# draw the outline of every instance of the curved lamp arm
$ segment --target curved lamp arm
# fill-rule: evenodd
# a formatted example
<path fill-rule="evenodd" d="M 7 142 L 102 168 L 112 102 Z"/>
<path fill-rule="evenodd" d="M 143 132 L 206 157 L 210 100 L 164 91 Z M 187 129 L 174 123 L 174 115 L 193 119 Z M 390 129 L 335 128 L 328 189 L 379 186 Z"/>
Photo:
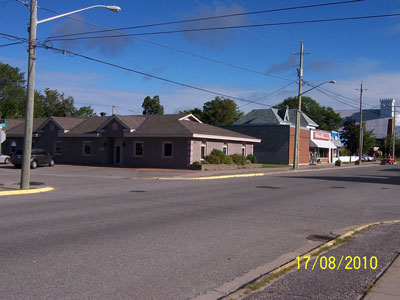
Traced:
<path fill-rule="evenodd" d="M 45 22 L 60 18 L 66 16 L 77 13 L 83 11 L 95 8 L 105 8 L 115 12 L 119 12 L 121 9 L 121 8 L 117 6 L 99 5 L 96 5 L 81 9 L 74 11 L 70 12 L 55 16 L 45 19 L 37 21 L 37 24 L 45 23 Z"/>

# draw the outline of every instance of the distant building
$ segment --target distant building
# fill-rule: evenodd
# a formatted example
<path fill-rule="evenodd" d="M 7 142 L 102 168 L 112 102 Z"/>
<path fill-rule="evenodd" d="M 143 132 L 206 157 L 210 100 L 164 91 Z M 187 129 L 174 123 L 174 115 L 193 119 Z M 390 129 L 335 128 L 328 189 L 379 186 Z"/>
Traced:
<path fill-rule="evenodd" d="M 118 115 L 83 118 L 65 118 L 59 117 L 35 118 L 33 122 L 33 148 L 41 148 L 53 155 L 56 163 L 84 165 L 113 165 L 140 168 L 144 167 L 157 168 L 188 168 L 196 161 L 200 161 L 214 149 L 219 149 L 229 155 L 237 153 L 245 155 L 253 154 L 253 144 L 261 141 L 256 138 L 203 123 L 191 114 L 177 114 L 175 115 L 166 115 L 126 116 Z M 5 120 L 10 125 L 6 129 L 7 138 L 3 145 L 3 154 L 10 154 L 23 148 L 24 128 L 24 120 Z"/>
<path fill-rule="evenodd" d="M 232 125 L 224 127 L 230 130 L 260 138 L 261 142 L 254 145 L 254 153 L 258 160 L 262 163 L 281 164 L 292 165 L 294 156 L 294 144 L 295 128 L 297 109 L 283 109 L 279 110 L 274 108 L 269 109 L 261 109 L 253 110 L 244 116 Z M 319 127 L 314 121 L 302 112 L 300 123 L 299 164 L 310 164 L 310 130 Z M 327 155 L 330 153 L 327 149 Z"/>
<path fill-rule="evenodd" d="M 392 121 L 394 116 L 396 118 L 395 122 L 396 126 L 396 136 L 399 137 L 400 131 L 400 107 L 396 107 L 396 102 L 394 98 L 388 99 L 380 99 L 380 108 L 376 109 L 362 109 L 362 118 L 366 125 L 366 130 L 373 130 L 373 131 L 379 145 L 382 141 L 388 134 L 391 135 L 392 131 Z M 347 118 L 351 118 L 358 122 L 360 121 L 360 111 L 356 109 L 351 110 L 337 110 L 337 111 L 343 119 Z"/>

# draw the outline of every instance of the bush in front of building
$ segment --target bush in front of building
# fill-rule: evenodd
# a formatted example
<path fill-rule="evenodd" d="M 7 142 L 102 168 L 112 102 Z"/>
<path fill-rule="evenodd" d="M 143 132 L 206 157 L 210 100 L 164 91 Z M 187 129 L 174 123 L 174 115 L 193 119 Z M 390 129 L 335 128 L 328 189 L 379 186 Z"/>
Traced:
<path fill-rule="evenodd" d="M 211 154 L 207 156 L 203 159 L 206 161 L 210 164 L 221 164 L 221 157 L 215 154 Z"/>
<path fill-rule="evenodd" d="M 250 161 L 252 163 L 257 163 L 257 159 L 255 155 L 251 154 L 248 154 L 250 155 L 246 155 L 248 156 L 246 157 L 248 161 Z"/>
<path fill-rule="evenodd" d="M 229 156 L 233 159 L 233 163 L 234 163 L 238 165 L 242 165 L 246 164 L 247 159 L 246 158 L 244 155 L 238 154 L 234 154 Z"/>
<path fill-rule="evenodd" d="M 226 159 L 225 164 L 233 164 L 234 163 L 232 157 L 231 156 L 227 156 Z"/>
<path fill-rule="evenodd" d="M 226 163 L 227 155 L 222 151 L 218 149 L 214 149 L 211 151 L 211 155 L 215 155 L 219 157 L 220 159 L 220 163 L 224 164 Z"/>

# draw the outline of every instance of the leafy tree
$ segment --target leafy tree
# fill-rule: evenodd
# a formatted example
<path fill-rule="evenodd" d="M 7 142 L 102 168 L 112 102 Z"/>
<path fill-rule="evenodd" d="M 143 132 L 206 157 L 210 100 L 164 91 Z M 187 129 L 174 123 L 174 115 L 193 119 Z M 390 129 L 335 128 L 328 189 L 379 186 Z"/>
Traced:
<path fill-rule="evenodd" d="M 343 128 L 341 136 L 341 139 L 343 143 L 349 151 L 351 155 L 359 154 L 359 126 L 354 119 L 350 118 L 346 118 L 343 124 Z M 365 153 L 372 149 L 375 145 L 376 140 L 374 135 L 373 130 L 366 130 L 366 126 L 363 122 L 363 149 Z"/>
<path fill-rule="evenodd" d="M 243 112 L 239 111 L 236 103 L 232 99 L 216 97 L 214 100 L 206 102 L 203 106 L 203 110 L 196 108 L 189 110 L 180 111 L 180 113 L 191 113 L 203 122 L 211 125 L 218 126 L 224 126 L 232 124 L 243 116 Z"/>
<path fill-rule="evenodd" d="M 187 110 L 181 111 L 178 113 L 187 114 L 192 114 L 197 118 L 201 120 L 203 119 L 203 112 L 202 110 L 198 108 L 195 108 L 191 110 Z"/>
<path fill-rule="evenodd" d="M 380 148 L 381 152 L 382 150 L 383 155 L 392 155 L 393 148 L 392 147 L 392 137 L 393 136 L 389 135 L 383 140 L 382 146 Z M 396 139 L 395 142 L 395 153 L 396 157 L 400 156 L 400 139 Z"/>
<path fill-rule="evenodd" d="M 334 111 L 331 107 L 320 106 L 318 102 L 311 98 L 306 96 L 302 96 L 302 103 L 301 108 L 303 112 L 319 125 L 319 129 L 328 131 L 337 130 L 341 127 L 342 119 L 339 114 Z M 285 109 L 287 106 L 291 109 L 298 109 L 298 97 L 289 97 L 279 104 L 274 107 L 280 109 Z"/>
<path fill-rule="evenodd" d="M 214 100 L 206 102 L 203 106 L 202 121 L 208 124 L 216 126 L 221 126 L 230 125 L 241 118 L 244 112 L 239 111 L 236 103 L 232 99 L 216 97 Z"/>
<path fill-rule="evenodd" d="M 164 108 L 160 103 L 160 101 L 159 96 L 155 96 L 152 98 L 149 96 L 147 96 L 144 100 L 142 105 L 143 111 L 143 115 L 148 115 L 163 114 L 164 112 Z"/>
<path fill-rule="evenodd" d="M 7 64 L 0 63 L 0 117 L 5 118 L 20 118 L 24 116 L 25 104 L 25 86 L 24 73 L 20 72 L 19 68 L 14 68 Z"/>
<path fill-rule="evenodd" d="M 46 89 L 45 88 L 44 95 L 36 93 L 35 102 L 34 113 L 35 117 L 47 117 L 52 116 L 61 117 L 66 116 L 70 117 L 89 116 L 94 116 L 95 114 L 93 110 L 88 106 L 84 106 L 78 109 L 74 105 L 74 99 L 70 96 L 66 97 L 64 93 L 61 93 L 56 90 Z"/>
<path fill-rule="evenodd" d="M 24 74 L 17 68 L 12 67 L 7 64 L 0 63 L 0 117 L 5 118 L 21 118 L 25 116 L 26 94 Z M 69 116 L 73 117 L 84 116 L 91 116 L 95 115 L 94 111 L 88 106 L 84 106 L 78 109 L 74 105 L 74 101 L 73 97 L 68 97 L 56 90 L 45 89 L 44 94 L 45 95 L 35 90 L 34 101 L 34 117 L 63 116 Z"/>

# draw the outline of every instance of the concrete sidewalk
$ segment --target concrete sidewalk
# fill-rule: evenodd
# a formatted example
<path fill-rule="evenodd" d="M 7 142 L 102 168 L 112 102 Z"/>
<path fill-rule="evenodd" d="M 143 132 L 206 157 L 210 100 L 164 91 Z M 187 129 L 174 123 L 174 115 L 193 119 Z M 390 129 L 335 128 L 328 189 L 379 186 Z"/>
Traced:
<path fill-rule="evenodd" d="M 362 299 L 369 300 L 391 300 L 400 299 L 400 255 L 391 265 L 367 295 Z"/>
<path fill-rule="evenodd" d="M 400 287 L 399 283 L 400 273 L 400 260 L 399 255 L 400 237 L 398 233 L 400 229 L 400 222 L 394 220 L 383 224 L 379 223 L 360 231 L 356 231 L 350 239 L 345 238 L 330 250 L 314 255 L 308 254 L 309 260 L 308 266 L 303 262 L 300 266 L 295 259 L 294 265 L 288 266 L 286 271 L 280 271 L 282 275 L 268 277 L 268 274 L 250 283 L 243 288 L 221 299 L 228 300 L 254 300 L 319 299 L 335 299 L 340 300 L 349 299 L 400 299 Z"/>

